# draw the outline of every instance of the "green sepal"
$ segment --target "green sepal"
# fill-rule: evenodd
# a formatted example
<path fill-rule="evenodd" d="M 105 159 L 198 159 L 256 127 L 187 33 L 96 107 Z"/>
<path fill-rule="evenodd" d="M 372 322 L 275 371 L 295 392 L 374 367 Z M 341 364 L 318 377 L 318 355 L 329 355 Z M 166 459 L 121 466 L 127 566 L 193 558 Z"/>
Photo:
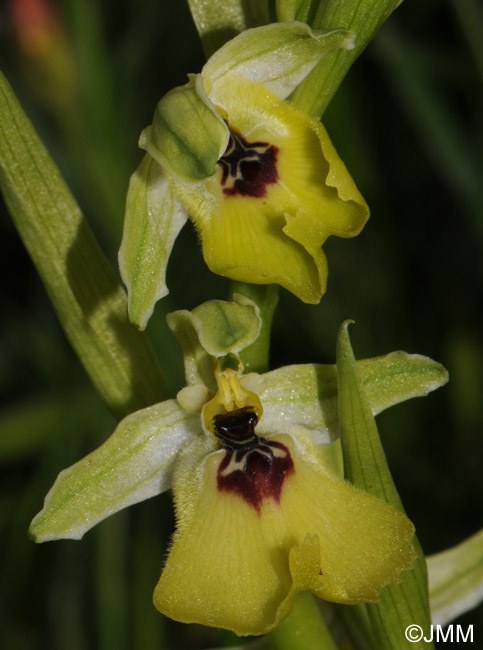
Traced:
<path fill-rule="evenodd" d="M 305 23 L 291 22 L 289 23 L 275 23 L 247 30 L 228 42 L 213 55 L 204 66 L 201 73 L 206 90 L 209 94 L 216 83 L 225 77 L 231 75 L 240 76 L 263 84 L 280 98 L 285 99 L 310 72 L 326 53 L 339 48 L 349 49 L 353 48 L 353 34 L 347 30 L 339 29 L 324 31 L 313 31 Z"/>
<path fill-rule="evenodd" d="M 258 426 L 271 427 L 271 419 L 276 420 L 282 403 L 286 420 L 292 424 L 301 425 L 312 431 L 313 436 L 322 444 L 339 437 L 338 389 L 337 370 L 335 365 L 305 364 L 286 366 L 269 372 L 260 377 L 254 376 L 252 390 L 259 393 L 264 409 L 264 415 Z M 395 351 L 386 355 L 357 361 L 357 367 L 371 413 L 375 415 L 392 406 L 411 398 L 424 396 L 447 382 L 447 373 L 442 365 L 424 356 Z M 244 381 L 250 381 L 250 375 Z"/>
<path fill-rule="evenodd" d="M 29 533 L 34 541 L 41 542 L 64 538 L 79 539 L 94 525 L 123 508 L 159 494 L 170 487 L 172 469 L 177 453 L 190 438 L 200 433 L 199 417 L 186 413 L 175 400 L 168 400 L 131 414 L 122 420 L 110 438 L 96 450 L 60 473 L 45 499 L 44 506 L 31 523 Z"/>
<path fill-rule="evenodd" d="M 448 372 L 441 364 L 425 356 L 417 354 L 409 354 L 400 350 L 382 356 L 356 361 L 363 384 L 365 394 L 371 406 L 372 415 L 376 415 L 386 408 L 415 397 L 422 397 L 446 384 L 448 380 Z"/>
<path fill-rule="evenodd" d="M 235 293 L 232 302 L 217 300 L 208 301 L 200 305 L 191 311 L 181 310 L 167 315 L 167 324 L 176 336 L 183 349 L 186 381 L 188 385 L 203 384 L 211 388 L 215 386 L 213 373 L 215 360 L 231 353 L 236 354 L 252 343 L 258 336 L 261 324 L 257 309 L 254 303 L 248 299 Z"/>
<path fill-rule="evenodd" d="M 199 75 L 189 75 L 189 81 L 186 85 L 177 87 L 170 91 L 159 101 L 154 114 L 152 125 L 143 131 L 138 145 L 147 151 L 165 170 L 169 174 L 182 181 L 193 182 L 213 176 L 216 170 L 216 164 L 226 149 L 229 138 L 229 129 L 206 95 Z"/>
<path fill-rule="evenodd" d="M 171 190 L 169 183 L 160 166 L 150 155 L 146 154 L 130 180 L 126 202 L 123 237 L 119 253 L 119 266 L 122 279 L 128 290 L 128 311 L 130 320 L 140 331 L 145 328 L 157 301 L 169 293 L 166 283 L 166 270 L 170 254 L 176 238 L 187 219 L 187 214 Z"/>
<path fill-rule="evenodd" d="M 367 395 L 353 354 L 347 329 L 350 321 L 346 321 L 340 327 L 337 344 L 337 360 L 339 407 L 339 417 L 345 476 L 356 486 L 385 501 L 404 512 L 403 507 L 388 466 Z M 418 541 L 414 537 L 415 563 L 412 569 L 403 573 L 399 583 L 389 585 L 382 590 L 378 604 L 366 605 L 374 646 L 382 650 L 402 650 L 407 647 L 405 631 L 409 625 L 419 625 L 428 639 L 430 634 L 429 601 L 425 558 Z M 421 640 L 411 645 L 418 649 L 435 647 Z"/>
<path fill-rule="evenodd" d="M 459 616 L 476 606 L 483 601 L 483 529 L 458 545 L 427 558 L 429 579 L 430 601 L 433 624 L 446 625 Z"/>

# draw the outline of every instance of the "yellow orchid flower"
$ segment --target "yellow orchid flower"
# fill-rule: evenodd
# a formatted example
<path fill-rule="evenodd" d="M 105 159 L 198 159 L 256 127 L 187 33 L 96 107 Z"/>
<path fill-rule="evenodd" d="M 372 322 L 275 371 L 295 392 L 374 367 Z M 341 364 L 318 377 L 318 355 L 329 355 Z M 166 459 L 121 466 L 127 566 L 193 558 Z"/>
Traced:
<path fill-rule="evenodd" d="M 301 427 L 294 436 L 285 433 L 281 422 L 279 432 L 264 428 L 261 403 L 256 394 L 243 388 L 243 383 L 231 368 L 218 374 L 219 393 L 202 409 L 205 426 L 212 433 L 194 441 L 182 451 L 173 478 L 177 523 L 177 530 L 162 574 L 154 593 L 154 605 L 163 613 L 177 620 L 230 629 L 241 635 L 265 634 L 290 613 L 294 594 L 306 589 L 327 600 L 346 604 L 377 601 L 380 588 L 397 580 L 402 570 L 410 568 L 415 558 L 411 542 L 414 529 L 407 517 L 391 506 L 357 489 L 330 471 L 312 438 Z"/>
<path fill-rule="evenodd" d="M 127 416 L 103 445 L 58 476 L 29 532 L 39 542 L 63 538 L 78 539 L 99 521 L 123 508 L 173 488 L 177 526 L 166 564 L 154 593 L 155 607 L 176 620 L 227 628 L 241 635 L 265 633 L 276 626 L 290 611 L 294 594 L 307 589 L 324 599 L 341 603 L 374 602 L 382 586 L 398 580 L 399 573 L 411 566 L 414 556 L 411 543 L 414 527 L 402 512 L 345 482 L 330 468 L 325 451 L 338 434 L 337 377 L 334 366 L 303 365 L 286 367 L 260 375 L 244 374 L 237 354 L 255 340 L 261 327 L 258 313 L 252 302 L 237 296 L 237 302 L 210 301 L 192 310 L 172 313 L 167 321 L 184 348 L 187 386 L 179 392 L 176 400 L 168 400 Z M 400 352 L 357 363 L 373 414 L 410 397 L 425 394 L 446 381 L 445 369 L 427 358 Z"/>
<path fill-rule="evenodd" d="M 190 183 L 172 180 L 174 190 L 199 230 L 205 260 L 211 271 L 237 280 L 259 284 L 275 283 L 283 286 L 305 302 L 317 304 L 326 289 L 327 263 L 321 247 L 329 236 L 352 237 L 358 234 L 366 222 L 368 214 L 364 201 L 332 145 L 325 129 L 318 120 L 296 110 L 261 84 L 241 77 L 230 76 L 216 84 L 209 97 L 229 126 L 230 136 L 226 150 L 217 162 L 216 173 L 208 179 Z"/>
<path fill-rule="evenodd" d="M 141 135 L 140 146 L 150 154 L 131 181 L 120 260 L 121 271 L 129 294 L 130 317 L 140 328 L 144 327 L 156 301 L 168 292 L 164 279 L 167 260 L 177 234 L 188 215 L 199 231 L 204 259 L 212 271 L 236 280 L 259 284 L 280 284 L 306 303 L 318 303 L 326 290 L 327 265 L 322 246 L 329 236 L 353 237 L 361 231 L 369 216 L 368 208 L 319 120 L 292 107 L 287 98 L 325 53 L 337 47 L 352 47 L 352 38 L 346 31 L 313 32 L 303 23 L 278 23 L 246 31 L 229 42 L 211 57 L 199 75 L 190 77 L 189 83 L 170 92 L 159 102 L 152 125 Z"/>

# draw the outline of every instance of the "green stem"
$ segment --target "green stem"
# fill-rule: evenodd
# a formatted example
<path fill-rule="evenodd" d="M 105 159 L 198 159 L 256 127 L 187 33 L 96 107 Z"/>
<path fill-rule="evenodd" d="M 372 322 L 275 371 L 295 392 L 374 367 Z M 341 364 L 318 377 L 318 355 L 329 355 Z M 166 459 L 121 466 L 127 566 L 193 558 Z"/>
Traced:
<path fill-rule="evenodd" d="M 208 2 L 204 0 L 188 0 L 189 7 L 200 37 L 205 54 L 207 59 L 226 42 L 248 28 L 259 26 L 269 22 L 269 0 L 212 0 Z"/>
<path fill-rule="evenodd" d="M 400 2 L 396 0 L 329 0 L 321 3 L 312 24 L 314 29 L 324 29 L 345 28 L 354 32 L 355 37 L 354 48 L 350 50 L 340 49 L 328 53 L 297 88 L 292 97 L 291 103 L 299 109 L 315 116 L 321 117 L 351 66 L 367 45 L 384 22 Z"/>
<path fill-rule="evenodd" d="M 327 650 L 337 650 L 337 647 L 329 631 L 313 595 L 309 592 L 303 592 L 296 595 L 292 612 L 269 636 L 273 647 L 277 650 Z"/>
<path fill-rule="evenodd" d="M 270 337 L 274 311 L 278 302 L 278 286 L 274 285 L 256 285 L 239 282 L 232 282 L 230 288 L 230 300 L 236 292 L 251 300 L 258 306 L 262 324 L 259 335 L 255 341 L 241 352 L 240 356 L 244 365 L 245 372 L 255 372 L 262 373 L 268 371 L 269 367 L 269 357 Z"/>

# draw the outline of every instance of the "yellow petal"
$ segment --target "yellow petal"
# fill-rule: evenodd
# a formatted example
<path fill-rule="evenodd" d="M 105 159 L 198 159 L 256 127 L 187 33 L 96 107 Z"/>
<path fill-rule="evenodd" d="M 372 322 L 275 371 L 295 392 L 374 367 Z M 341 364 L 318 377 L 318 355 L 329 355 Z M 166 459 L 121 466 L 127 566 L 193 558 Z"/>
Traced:
<path fill-rule="evenodd" d="M 195 441 L 182 454 L 174 479 L 174 489 L 178 526 L 166 564 L 154 594 L 154 604 L 164 614 L 185 623 L 198 623 L 232 630 L 240 635 L 263 634 L 274 628 L 290 612 L 295 592 L 309 589 L 325 599 L 346 603 L 376 600 L 380 589 L 385 585 L 396 580 L 403 569 L 410 567 L 414 558 L 411 543 L 413 528 L 408 519 L 394 508 L 355 488 L 324 469 L 309 438 L 294 443 L 290 436 L 280 435 L 270 439 L 283 443 L 290 451 L 296 470 L 283 481 L 280 501 L 266 496 L 257 510 L 241 493 L 220 490 L 217 485 L 217 475 L 226 451 L 216 450 L 216 441 L 208 438 Z"/>
<path fill-rule="evenodd" d="M 278 606 L 290 588 L 291 582 L 286 551 L 275 538 L 267 545 L 260 517 L 255 509 L 238 496 L 217 490 L 216 477 L 219 464 L 225 452 L 219 451 L 200 459 L 206 454 L 206 447 L 197 442 L 183 455 L 182 466 L 175 479 L 175 491 L 178 520 L 178 529 L 163 572 L 154 593 L 154 603 L 157 609 L 168 616 L 185 623 L 193 622 L 234 630 L 238 635 L 260 634 L 268 630 L 273 624 Z"/>
<path fill-rule="evenodd" d="M 321 283 L 319 271 L 311 255 L 298 243 L 286 236 L 283 232 L 286 222 L 281 204 L 273 195 L 273 189 L 269 187 L 266 200 L 252 197 L 227 197 L 222 194 L 220 179 L 222 174 L 218 171 L 214 179 L 204 184 L 191 185 L 176 183 L 175 190 L 192 217 L 200 233 L 204 259 L 211 271 L 235 280 L 259 284 L 279 284 L 307 303 L 318 303 L 325 290 L 327 272 L 325 258 L 321 250 L 319 264 L 324 269 Z"/>
<path fill-rule="evenodd" d="M 200 231 L 205 259 L 214 272 L 239 280 L 255 283 L 279 283 L 306 302 L 318 302 L 325 291 L 327 273 L 326 262 L 321 246 L 330 234 L 349 238 L 359 233 L 368 218 L 368 208 L 331 143 L 325 130 L 317 120 L 296 110 L 270 92 L 262 84 L 232 76 L 216 84 L 210 98 L 233 131 L 239 134 L 249 143 L 263 142 L 276 148 L 276 167 L 278 182 L 267 182 L 262 196 L 223 193 L 221 166 L 210 180 L 195 184 L 176 183 L 176 189 Z"/>
<path fill-rule="evenodd" d="M 297 439 L 298 451 L 289 436 L 277 436 L 276 439 L 291 449 L 296 466 L 296 472 L 287 478 L 280 504 L 283 518 L 295 542 L 302 544 L 307 532 L 319 538 L 321 579 L 313 590 L 317 595 L 327 600 L 344 603 L 371 602 L 377 601 L 380 589 L 386 585 L 397 581 L 401 571 L 411 567 L 416 557 L 411 542 L 414 532 L 414 527 L 405 515 L 390 505 L 356 488 L 327 470 L 310 438 L 303 439 L 300 434 Z"/>

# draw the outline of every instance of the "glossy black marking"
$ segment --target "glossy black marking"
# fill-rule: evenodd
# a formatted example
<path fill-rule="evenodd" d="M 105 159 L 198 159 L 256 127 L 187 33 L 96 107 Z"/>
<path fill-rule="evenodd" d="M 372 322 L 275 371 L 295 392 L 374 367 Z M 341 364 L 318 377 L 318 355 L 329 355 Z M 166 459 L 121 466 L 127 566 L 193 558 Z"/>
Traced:
<path fill-rule="evenodd" d="M 217 486 L 219 490 L 236 493 L 260 513 L 263 500 L 269 497 L 279 502 L 284 479 L 294 472 L 294 465 L 288 448 L 281 443 L 257 436 L 254 429 L 259 419 L 255 412 L 248 407 L 215 416 L 213 424 L 215 432 L 226 451 L 217 473 Z"/>
<path fill-rule="evenodd" d="M 255 432 L 255 427 L 258 421 L 258 417 L 254 410 L 249 407 L 245 407 L 215 416 L 213 423 L 213 427 L 217 436 L 220 438 L 222 445 L 226 448 L 236 449 L 236 448 L 249 446 L 258 442 L 258 437 Z"/>
<path fill-rule="evenodd" d="M 266 142 L 258 142 L 249 143 L 238 133 L 230 130 L 230 138 L 226 151 L 218 161 L 222 169 L 222 176 L 221 180 L 224 194 L 231 196 L 239 194 L 243 196 L 248 196 L 260 198 L 266 195 L 266 186 L 278 182 L 278 174 L 276 164 L 277 160 L 278 148 Z"/>

